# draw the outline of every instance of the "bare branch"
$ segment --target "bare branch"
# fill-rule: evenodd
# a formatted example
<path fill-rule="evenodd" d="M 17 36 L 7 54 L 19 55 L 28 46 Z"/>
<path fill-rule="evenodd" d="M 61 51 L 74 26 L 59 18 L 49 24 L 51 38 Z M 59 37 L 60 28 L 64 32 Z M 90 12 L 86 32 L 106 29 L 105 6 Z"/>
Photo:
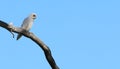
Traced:
<path fill-rule="evenodd" d="M 16 27 L 11 24 L 7 24 L 6 22 L 0 21 L 0 26 L 6 29 L 10 32 L 11 32 L 14 38 L 14 34 L 12 32 L 16 33 L 20 33 L 26 37 L 30 38 L 32 40 L 37 44 L 40 46 L 38 47 L 41 47 L 44 52 L 46 58 L 52 69 L 59 69 L 59 68 L 56 64 L 53 57 L 52 56 L 51 52 L 48 46 L 44 44 L 41 40 L 32 33 L 28 31 L 25 31 L 24 29 Z"/>

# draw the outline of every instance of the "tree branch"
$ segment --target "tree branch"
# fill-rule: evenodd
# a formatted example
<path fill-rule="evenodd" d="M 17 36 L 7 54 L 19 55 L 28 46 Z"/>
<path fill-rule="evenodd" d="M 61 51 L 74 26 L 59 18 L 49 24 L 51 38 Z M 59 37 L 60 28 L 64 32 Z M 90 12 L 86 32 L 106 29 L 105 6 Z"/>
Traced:
<path fill-rule="evenodd" d="M 7 23 L 0 20 L 0 26 L 6 29 L 13 34 L 12 32 L 16 33 L 20 33 L 26 37 L 30 38 L 32 40 L 37 44 L 40 46 L 38 47 L 41 47 L 44 52 L 46 58 L 52 69 L 59 69 L 59 68 L 56 64 L 53 57 L 52 56 L 51 52 L 48 46 L 44 44 L 41 40 L 32 33 L 28 31 L 25 31 L 24 29 L 16 27 L 11 24 L 7 24 Z M 14 38 L 14 35 L 13 36 Z"/>

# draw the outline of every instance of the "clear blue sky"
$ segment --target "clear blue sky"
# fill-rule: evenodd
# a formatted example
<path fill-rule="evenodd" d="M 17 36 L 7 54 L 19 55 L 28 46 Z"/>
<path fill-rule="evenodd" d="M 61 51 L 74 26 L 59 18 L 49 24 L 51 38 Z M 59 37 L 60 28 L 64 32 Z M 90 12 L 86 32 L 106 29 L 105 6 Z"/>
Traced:
<path fill-rule="evenodd" d="M 120 69 L 120 1 L 118 0 L 58 0 L 41 0 L 37 1 L 33 0 L 22 0 L 18 1 L 14 0 L 2 0 L 0 3 L 0 20 L 2 20 L 9 23 L 10 22 L 14 22 L 12 23 L 16 26 L 20 26 L 22 23 L 23 19 L 29 15 L 30 13 L 35 12 L 37 15 L 37 19 L 36 19 L 32 28 L 30 31 L 32 32 L 41 39 L 44 43 L 50 47 L 53 56 L 57 64 L 60 68 L 61 69 Z M 12 38 L 12 36 L 9 32 L 4 29 L 0 27 L 0 69 L 51 69 L 48 63 L 45 58 L 43 52 L 39 46 L 29 39 L 23 36 L 20 40 L 16 41 L 16 38 Z M 17 34 L 14 35 L 17 36 Z"/>

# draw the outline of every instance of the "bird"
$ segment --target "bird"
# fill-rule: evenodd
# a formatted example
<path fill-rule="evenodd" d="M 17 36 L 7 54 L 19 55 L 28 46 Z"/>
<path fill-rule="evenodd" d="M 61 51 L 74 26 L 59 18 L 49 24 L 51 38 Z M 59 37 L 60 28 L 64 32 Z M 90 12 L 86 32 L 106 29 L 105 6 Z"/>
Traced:
<path fill-rule="evenodd" d="M 36 13 L 31 13 L 29 16 L 24 19 L 22 24 L 21 27 L 23 29 L 27 31 L 29 31 L 31 28 L 35 19 L 36 19 Z M 17 40 L 21 38 L 22 36 L 23 35 L 19 33 L 17 37 Z"/>

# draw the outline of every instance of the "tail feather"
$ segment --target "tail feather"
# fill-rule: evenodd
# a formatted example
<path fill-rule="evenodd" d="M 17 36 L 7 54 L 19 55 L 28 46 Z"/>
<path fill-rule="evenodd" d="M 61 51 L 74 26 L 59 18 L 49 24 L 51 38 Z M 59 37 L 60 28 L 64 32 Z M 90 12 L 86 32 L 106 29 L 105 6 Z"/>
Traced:
<path fill-rule="evenodd" d="M 21 36 L 22 38 L 22 34 L 18 34 L 17 39 L 18 40 Z"/>

